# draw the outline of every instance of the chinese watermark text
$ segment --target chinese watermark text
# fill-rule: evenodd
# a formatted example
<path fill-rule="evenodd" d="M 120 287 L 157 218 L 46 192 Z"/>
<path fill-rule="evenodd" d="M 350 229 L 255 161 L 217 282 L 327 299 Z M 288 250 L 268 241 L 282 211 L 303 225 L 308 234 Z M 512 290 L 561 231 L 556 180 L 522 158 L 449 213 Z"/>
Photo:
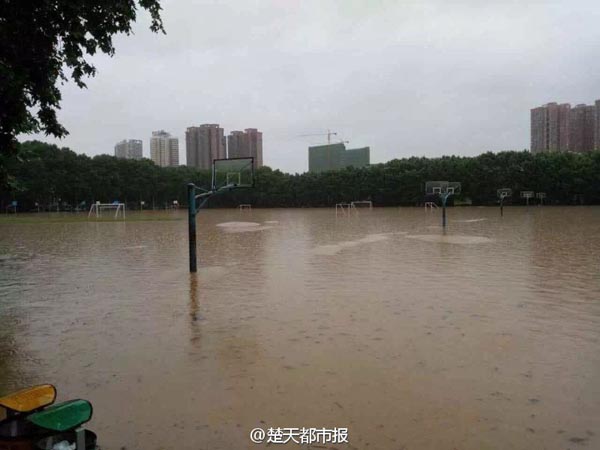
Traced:
<path fill-rule="evenodd" d="M 304 444 L 325 443 L 337 444 L 348 443 L 348 429 L 336 427 L 334 428 L 282 428 L 278 427 L 265 429 L 261 428 L 253 428 L 250 433 L 250 438 L 253 443 L 285 444 L 289 443 Z"/>

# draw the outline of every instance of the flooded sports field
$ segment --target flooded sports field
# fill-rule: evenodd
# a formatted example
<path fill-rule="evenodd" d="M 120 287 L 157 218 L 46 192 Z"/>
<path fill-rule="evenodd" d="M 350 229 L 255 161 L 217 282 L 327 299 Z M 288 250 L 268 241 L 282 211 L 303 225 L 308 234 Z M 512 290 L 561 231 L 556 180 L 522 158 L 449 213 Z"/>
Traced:
<path fill-rule="evenodd" d="M 449 208 L 447 232 L 440 229 L 440 213 L 414 208 L 362 209 L 349 217 L 335 214 L 334 209 L 262 210 L 204 210 L 198 216 L 198 274 L 189 274 L 186 212 L 129 214 L 127 221 L 91 221 L 39 214 L 0 220 L 0 395 L 36 383 L 54 383 L 60 399 L 87 398 L 94 404 L 94 418 L 88 426 L 98 434 L 102 449 L 263 449 L 249 440 L 250 429 L 277 427 L 348 427 L 348 444 L 313 446 L 288 445 L 284 448 L 417 449 L 600 449 L 600 207 L 507 207 L 501 219 L 498 208 Z"/>

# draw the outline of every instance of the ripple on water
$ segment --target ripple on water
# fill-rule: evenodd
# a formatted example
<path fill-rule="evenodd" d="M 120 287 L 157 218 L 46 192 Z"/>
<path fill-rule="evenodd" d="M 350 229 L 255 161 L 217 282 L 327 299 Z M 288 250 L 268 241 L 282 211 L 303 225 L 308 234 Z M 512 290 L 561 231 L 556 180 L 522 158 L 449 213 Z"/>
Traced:
<path fill-rule="evenodd" d="M 352 241 L 344 241 L 334 244 L 322 245 L 314 248 L 313 251 L 316 254 L 329 256 L 334 255 L 345 249 L 386 240 L 390 234 L 372 234 L 368 235 L 363 238 Z"/>
<path fill-rule="evenodd" d="M 256 227 L 261 225 L 260 223 L 252 222 L 230 221 L 232 222 L 227 222 L 219 223 L 215 226 L 226 228 Z"/>
<path fill-rule="evenodd" d="M 215 225 L 218 227 L 229 233 L 236 233 L 251 232 L 265 230 L 273 228 L 272 226 L 264 225 L 254 222 L 226 222 Z"/>
<path fill-rule="evenodd" d="M 197 272 L 202 278 L 205 281 L 212 279 L 221 277 L 228 274 L 229 270 L 224 266 L 202 266 L 198 268 Z"/>
<path fill-rule="evenodd" d="M 427 242 L 442 243 L 465 245 L 480 244 L 489 243 L 494 241 L 489 238 L 481 236 L 457 235 L 443 235 L 431 234 L 429 235 L 407 235 L 406 237 L 411 239 L 415 239 Z"/>

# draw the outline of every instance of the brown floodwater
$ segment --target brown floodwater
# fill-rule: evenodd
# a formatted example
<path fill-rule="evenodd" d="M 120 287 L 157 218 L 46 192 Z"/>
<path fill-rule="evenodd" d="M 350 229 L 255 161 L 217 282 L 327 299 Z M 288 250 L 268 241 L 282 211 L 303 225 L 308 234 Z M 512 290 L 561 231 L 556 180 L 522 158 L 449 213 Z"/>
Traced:
<path fill-rule="evenodd" d="M 48 222 L 45 215 L 26 217 L 31 223 L 0 222 L 0 395 L 36 383 L 55 383 L 61 401 L 80 396 L 94 404 L 93 428 L 103 449 L 256 449 L 264 446 L 250 443 L 249 431 L 256 427 L 348 427 L 349 445 L 332 445 L 340 449 L 559 449 L 600 448 L 600 207 L 508 207 L 502 219 L 497 208 L 450 208 L 448 231 L 440 229 L 440 213 L 414 208 L 361 210 L 351 217 L 336 217 L 334 209 L 216 210 L 202 211 L 198 217 L 199 273 L 188 274 L 187 222 L 184 211 L 168 213 L 179 221 L 136 220 L 147 216 L 156 220 L 158 213 L 131 214 L 126 222 Z"/>

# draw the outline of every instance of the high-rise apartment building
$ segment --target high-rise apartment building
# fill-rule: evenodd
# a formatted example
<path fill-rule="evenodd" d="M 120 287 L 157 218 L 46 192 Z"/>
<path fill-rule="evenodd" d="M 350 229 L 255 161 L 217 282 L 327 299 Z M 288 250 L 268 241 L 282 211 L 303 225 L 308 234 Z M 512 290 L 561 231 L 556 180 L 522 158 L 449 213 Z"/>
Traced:
<path fill-rule="evenodd" d="M 208 170 L 212 168 L 212 160 L 226 158 L 226 144 L 224 134 L 224 130 L 217 124 L 204 124 L 197 127 L 188 127 L 186 131 L 186 147 L 187 165 L 198 168 Z"/>
<path fill-rule="evenodd" d="M 600 100 L 596 100 L 595 103 L 595 125 L 594 140 L 595 144 L 594 147 L 595 149 L 600 151 Z"/>
<path fill-rule="evenodd" d="M 179 143 L 178 138 L 172 136 L 163 130 L 152 132 L 152 136 L 150 142 L 151 160 L 157 165 L 163 167 L 171 167 L 179 165 Z"/>
<path fill-rule="evenodd" d="M 115 157 L 125 159 L 138 159 L 138 160 L 143 158 L 143 144 L 141 140 L 124 140 L 117 143 L 114 148 Z"/>
<path fill-rule="evenodd" d="M 370 165 L 370 147 L 354 149 L 346 149 L 344 143 L 336 143 L 309 147 L 309 172 L 323 172 L 333 170 L 338 170 L 345 167 L 353 167 L 358 168 Z"/>
<path fill-rule="evenodd" d="M 569 119 L 569 150 L 576 152 L 588 152 L 593 150 L 595 145 L 594 138 L 594 132 L 596 117 L 596 107 L 583 104 L 580 104 L 570 110 Z"/>
<path fill-rule="evenodd" d="M 246 134 L 242 131 L 232 131 L 227 137 L 227 152 L 228 158 L 234 158 L 241 157 L 246 153 L 245 146 L 246 148 L 245 140 Z"/>
<path fill-rule="evenodd" d="M 227 158 L 252 157 L 254 158 L 254 167 L 257 168 L 262 167 L 263 163 L 262 133 L 256 129 L 252 128 L 249 128 L 244 131 L 232 131 L 227 138 Z"/>
<path fill-rule="evenodd" d="M 595 105 L 580 104 L 572 108 L 569 104 L 549 103 L 545 105 L 531 110 L 531 149 L 533 153 L 553 151 L 587 152 L 595 148 L 600 149 L 600 100 L 596 100 Z"/>
<path fill-rule="evenodd" d="M 570 118 L 569 114 L 570 108 L 569 104 L 548 103 L 548 104 L 531 110 L 531 151 L 534 153 L 548 151 L 567 151 L 568 147 Z"/>

